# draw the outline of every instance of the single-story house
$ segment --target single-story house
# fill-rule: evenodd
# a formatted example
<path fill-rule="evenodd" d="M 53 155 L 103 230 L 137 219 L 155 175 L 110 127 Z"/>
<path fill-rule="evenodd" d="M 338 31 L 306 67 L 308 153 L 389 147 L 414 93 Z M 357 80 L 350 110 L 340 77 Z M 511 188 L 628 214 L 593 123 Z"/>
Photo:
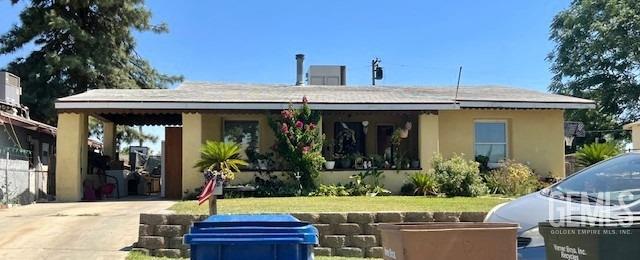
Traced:
<path fill-rule="evenodd" d="M 488 156 L 491 164 L 510 158 L 527 164 L 542 176 L 564 177 L 564 111 L 568 109 L 589 109 L 595 107 L 594 101 L 509 87 L 493 86 L 456 87 L 306 86 L 243 84 L 222 84 L 187 82 L 175 89 L 127 90 L 121 89 L 98 89 L 59 99 L 56 104 L 59 115 L 58 128 L 57 201 L 77 201 L 82 197 L 81 183 L 86 173 L 86 156 L 87 116 L 93 116 L 105 122 L 104 153 L 113 153 L 115 125 L 166 125 L 164 180 L 167 198 L 179 198 L 201 186 L 204 177 L 193 166 L 198 159 L 201 145 L 207 140 L 240 140 L 247 149 L 262 153 L 268 152 L 275 141 L 274 135 L 268 124 L 268 118 L 293 104 L 299 106 L 304 95 L 308 98 L 310 106 L 322 115 L 320 131 L 337 146 L 347 129 L 349 138 L 356 140 L 349 149 L 359 154 L 368 156 L 388 154 L 391 135 L 395 129 L 400 127 L 406 132 L 402 150 L 410 166 L 386 171 L 383 183 L 387 189 L 397 192 L 410 174 L 430 167 L 433 154 L 439 153 L 446 157 L 459 153 L 472 160 L 477 155 Z M 351 175 L 362 170 L 350 168 L 324 171 L 319 177 L 321 183 L 347 183 Z M 252 182 L 255 171 L 246 170 L 236 176 L 235 183 Z"/>

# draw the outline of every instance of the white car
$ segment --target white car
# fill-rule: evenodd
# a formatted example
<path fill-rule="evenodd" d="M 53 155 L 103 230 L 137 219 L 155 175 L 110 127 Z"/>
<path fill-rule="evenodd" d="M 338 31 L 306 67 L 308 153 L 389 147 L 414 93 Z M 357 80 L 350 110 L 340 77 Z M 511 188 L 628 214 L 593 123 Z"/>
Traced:
<path fill-rule="evenodd" d="M 544 240 L 538 231 L 538 223 L 573 216 L 615 217 L 621 215 L 628 215 L 640 212 L 640 153 L 627 153 L 596 164 L 578 172 L 559 182 L 540 191 L 529 194 L 512 201 L 495 206 L 486 216 L 485 222 L 504 222 L 517 223 L 521 226 L 518 232 L 518 256 L 520 260 L 531 259 L 545 259 Z"/>

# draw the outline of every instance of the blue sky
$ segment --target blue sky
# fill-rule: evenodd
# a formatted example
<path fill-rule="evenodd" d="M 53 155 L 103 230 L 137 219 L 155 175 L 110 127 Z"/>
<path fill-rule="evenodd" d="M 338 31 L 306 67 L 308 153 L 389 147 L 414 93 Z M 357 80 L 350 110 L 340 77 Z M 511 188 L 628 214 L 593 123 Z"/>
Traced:
<path fill-rule="evenodd" d="M 480 1 L 474 0 L 442 1 L 366 1 L 362 0 L 256 1 L 146 1 L 153 14 L 153 22 L 166 22 L 171 30 L 168 34 L 137 33 L 138 52 L 162 72 L 184 75 L 187 80 L 198 81 L 264 83 L 295 83 L 295 53 L 305 53 L 305 66 L 313 64 L 338 64 L 347 66 L 348 85 L 370 85 L 370 59 L 380 57 L 385 71 L 385 78 L 378 84 L 389 85 L 455 85 L 459 66 L 463 66 L 462 85 L 501 84 L 545 91 L 550 81 L 549 63 L 544 59 L 554 46 L 548 39 L 550 24 L 554 15 L 569 5 L 569 0 L 514 1 L 510 0 Z M 18 22 L 19 6 L 11 6 L 9 1 L 0 1 L 0 31 L 4 33 L 14 23 Z M 0 68 L 16 55 L 0 56 Z M 29 51 L 30 46 L 17 54 L 22 55 Z"/>

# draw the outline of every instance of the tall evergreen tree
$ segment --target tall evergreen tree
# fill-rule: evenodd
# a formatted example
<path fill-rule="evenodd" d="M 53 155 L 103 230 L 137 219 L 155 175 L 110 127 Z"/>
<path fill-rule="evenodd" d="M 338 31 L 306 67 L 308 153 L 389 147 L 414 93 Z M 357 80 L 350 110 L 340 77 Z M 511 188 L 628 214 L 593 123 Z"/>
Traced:
<path fill-rule="evenodd" d="M 590 132 L 588 140 L 606 133 L 614 133 L 618 137 L 624 133 L 616 130 L 621 130 L 621 124 L 640 119 L 640 1 L 634 0 L 573 0 L 569 8 L 559 13 L 553 20 L 550 39 L 556 43 L 556 47 L 548 58 L 552 63 L 553 80 L 549 90 L 562 94 L 566 94 L 595 100 L 599 104 L 596 111 L 569 111 L 566 119 L 586 122 L 587 130 L 605 130 L 598 132 Z"/>
<path fill-rule="evenodd" d="M 32 118 L 52 124 L 56 122 L 54 103 L 56 98 L 84 92 L 88 89 L 105 88 L 137 89 L 162 88 L 182 80 L 182 77 L 163 74 L 154 69 L 147 61 L 139 56 L 135 51 L 136 43 L 131 31 L 162 33 L 167 32 L 167 26 L 163 24 L 155 25 L 151 23 L 151 14 L 142 0 L 31 0 L 20 14 L 20 23 L 16 24 L 7 32 L 0 36 L 0 55 L 13 53 L 30 43 L 34 44 L 33 51 L 25 57 L 18 57 L 7 65 L 7 70 L 21 77 L 23 90 L 22 103 L 30 108 Z M 22 0 L 11 0 L 14 5 Z"/>

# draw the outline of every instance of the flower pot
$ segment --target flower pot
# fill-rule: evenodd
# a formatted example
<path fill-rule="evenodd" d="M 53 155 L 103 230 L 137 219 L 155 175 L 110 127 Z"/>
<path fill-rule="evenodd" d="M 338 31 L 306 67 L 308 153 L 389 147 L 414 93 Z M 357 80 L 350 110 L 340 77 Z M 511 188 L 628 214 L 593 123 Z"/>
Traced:
<path fill-rule="evenodd" d="M 419 168 L 420 164 L 420 162 L 416 160 L 415 160 L 411 162 L 411 168 L 415 169 Z"/>
<path fill-rule="evenodd" d="M 267 170 L 268 166 L 268 162 L 267 160 L 259 159 L 257 160 L 258 164 L 258 169 L 263 170 Z"/>
<path fill-rule="evenodd" d="M 330 170 L 334 169 L 335 165 L 335 161 L 326 161 L 324 165 L 326 166 L 324 167 L 328 170 Z"/>
<path fill-rule="evenodd" d="M 340 164 L 341 168 L 351 168 L 352 166 L 352 161 L 349 159 L 340 159 Z"/>

